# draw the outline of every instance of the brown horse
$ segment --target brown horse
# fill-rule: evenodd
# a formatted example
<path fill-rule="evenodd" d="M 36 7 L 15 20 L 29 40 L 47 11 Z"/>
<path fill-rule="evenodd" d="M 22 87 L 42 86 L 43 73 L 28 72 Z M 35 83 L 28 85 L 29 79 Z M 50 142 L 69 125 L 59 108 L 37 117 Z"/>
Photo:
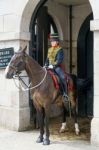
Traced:
<path fill-rule="evenodd" d="M 23 50 L 21 49 L 16 53 L 13 56 L 10 62 L 5 71 L 5 74 L 6 78 L 11 79 L 14 77 L 12 76 L 18 75 L 22 72 L 20 71 L 26 70 L 27 73 L 31 82 L 31 86 L 30 88 L 33 100 L 33 103 L 36 109 L 39 123 L 40 129 L 40 134 L 37 140 L 37 143 L 43 142 L 44 145 L 48 145 L 50 144 L 49 135 L 50 135 L 49 130 L 49 118 L 51 109 L 51 105 L 56 103 L 56 104 L 60 101 L 62 107 L 65 111 L 64 103 L 61 95 L 59 96 L 57 96 L 59 92 L 54 86 L 53 81 L 50 75 L 45 68 L 41 67 L 34 59 L 27 54 L 26 53 L 26 46 Z M 68 74 L 68 85 L 72 85 L 72 89 L 71 91 L 71 87 L 68 92 L 69 101 L 71 105 L 72 110 L 73 110 L 75 125 L 75 130 L 76 134 L 79 134 L 79 129 L 77 121 L 76 106 L 76 92 L 74 82 L 72 76 L 73 75 Z M 62 124 L 61 131 L 66 127 L 66 123 L 65 121 L 66 115 Z M 43 137 L 44 135 L 44 124 L 45 126 L 45 138 Z M 60 99 L 59 98 L 59 97 L 62 98 Z M 59 99 L 59 101 L 57 100 L 58 99 Z M 63 112 L 65 112 L 64 110 Z"/>

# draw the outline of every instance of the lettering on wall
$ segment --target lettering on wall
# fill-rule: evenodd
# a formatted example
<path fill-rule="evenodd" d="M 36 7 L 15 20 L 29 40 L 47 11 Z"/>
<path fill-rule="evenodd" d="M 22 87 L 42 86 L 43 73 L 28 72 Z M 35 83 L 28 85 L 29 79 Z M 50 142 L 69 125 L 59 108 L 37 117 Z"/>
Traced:
<path fill-rule="evenodd" d="M 0 68 L 6 68 L 6 67 L 10 61 L 12 56 L 13 56 L 14 52 L 14 48 L 10 47 L 12 48 L 8 48 L 0 49 Z"/>

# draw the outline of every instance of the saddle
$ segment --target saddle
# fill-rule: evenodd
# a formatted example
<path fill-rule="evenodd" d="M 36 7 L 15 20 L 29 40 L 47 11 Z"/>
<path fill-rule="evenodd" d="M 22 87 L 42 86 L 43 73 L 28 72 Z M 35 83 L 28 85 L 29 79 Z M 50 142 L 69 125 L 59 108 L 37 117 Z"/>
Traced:
<path fill-rule="evenodd" d="M 53 81 L 54 85 L 54 86 L 56 89 L 61 91 L 62 92 L 63 92 L 62 85 L 61 81 L 59 77 L 54 71 L 54 70 L 48 68 L 47 70 L 49 73 Z M 69 75 L 64 72 L 65 73 L 65 77 L 67 86 L 67 90 L 70 91 L 71 91 L 75 88 L 74 87 L 70 80 L 68 76 Z"/>
<path fill-rule="evenodd" d="M 58 91 L 60 88 L 60 83 L 59 78 L 57 74 L 55 74 L 54 70 L 50 69 L 47 69 L 53 81 L 55 87 Z"/>

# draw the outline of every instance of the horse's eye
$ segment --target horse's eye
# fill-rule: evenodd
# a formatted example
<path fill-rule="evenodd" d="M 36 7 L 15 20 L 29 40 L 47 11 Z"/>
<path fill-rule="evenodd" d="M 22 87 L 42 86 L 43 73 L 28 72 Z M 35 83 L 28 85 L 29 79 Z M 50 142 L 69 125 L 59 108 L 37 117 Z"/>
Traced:
<path fill-rule="evenodd" d="M 15 67 L 20 67 L 23 63 L 23 61 L 21 61 L 15 65 L 17 66 Z"/>

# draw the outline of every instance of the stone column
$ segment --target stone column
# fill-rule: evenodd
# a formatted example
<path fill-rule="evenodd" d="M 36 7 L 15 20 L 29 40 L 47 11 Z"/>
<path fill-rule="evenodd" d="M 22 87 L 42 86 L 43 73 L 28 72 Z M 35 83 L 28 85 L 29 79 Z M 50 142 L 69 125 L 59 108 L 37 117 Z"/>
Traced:
<path fill-rule="evenodd" d="M 94 64 L 94 96 L 93 111 L 93 118 L 91 124 L 91 144 L 98 145 L 99 147 L 99 133 L 98 135 L 99 131 L 99 20 L 93 20 L 95 21 L 91 21 L 91 29 L 94 33 L 94 46 L 93 50 Z"/>
<path fill-rule="evenodd" d="M 19 0 L 15 1 L 11 0 L 7 0 L 3 1 L 0 1 L 0 7 L 1 5 L 0 14 L 0 49 L 2 49 L 12 47 L 14 48 L 14 52 L 18 50 L 20 46 L 24 47 L 26 44 L 29 48 L 30 34 L 29 29 L 32 15 L 37 5 L 40 1 L 41 0 Z M 15 84 L 14 84 L 13 80 L 11 80 L 5 79 L 4 74 L 5 69 L 0 69 L 0 116 L 0 126 L 11 129 L 12 130 L 20 131 L 25 130 L 30 127 L 30 116 L 29 97 L 29 92 L 27 91 L 24 92 L 16 88 Z M 28 83 L 28 78 L 25 78 L 26 82 Z M 19 84 L 18 80 L 17 83 L 18 84 Z M 28 47 L 27 51 L 29 49 Z"/>
<path fill-rule="evenodd" d="M 29 91 L 23 91 L 18 89 L 15 85 L 13 79 L 6 79 L 4 74 L 5 70 L 5 67 L 4 69 L 0 69 L 0 115 L 0 126 L 4 126 L 2 127 L 7 128 L 13 130 L 20 131 L 28 129 L 30 126 L 30 115 L 29 98 Z M 21 45 L 23 48 L 26 44 L 28 47 L 29 40 L 30 40 L 29 36 L 29 32 L 27 35 L 24 35 L 24 41 L 21 37 L 17 37 L 18 39 L 21 38 L 21 40 L 16 40 L 16 35 L 17 34 L 13 33 L 13 39 L 15 40 L 10 39 L 9 34 L 8 36 L 6 32 L 6 34 L 5 39 L 0 36 L 1 40 L 0 41 L 0 49 L 12 47 L 14 48 L 14 51 L 17 51 Z M 25 79 L 28 85 L 28 78 Z M 17 81 L 17 85 L 19 86 L 19 81 Z M 24 73 L 25 75 L 25 72 Z"/>
<path fill-rule="evenodd" d="M 23 92 L 16 88 L 15 84 L 14 84 L 13 80 L 6 80 L 4 74 L 5 68 L 3 69 L 0 68 L 0 115 L 0 126 L 2 126 L 9 129 L 18 131 L 27 129 L 30 125 L 30 114 L 29 101 L 29 97 L 28 92 Z M 20 32 L 20 28 L 21 12 L 17 11 L 18 8 L 19 9 L 18 5 L 14 3 L 15 9 L 12 7 L 11 6 L 13 5 L 13 1 L 11 0 L 9 2 L 7 1 L 0 1 L 0 6 L 2 6 L 2 8 L 0 11 L 0 49 L 3 49 L 13 47 L 14 51 L 17 51 L 21 45 L 23 48 L 26 44 L 28 47 L 28 44 L 30 40 L 30 34 L 27 30 L 21 31 Z M 18 14 L 16 14 L 16 12 L 20 13 Z M 7 5 L 8 3 L 8 7 L 6 7 Z"/>

